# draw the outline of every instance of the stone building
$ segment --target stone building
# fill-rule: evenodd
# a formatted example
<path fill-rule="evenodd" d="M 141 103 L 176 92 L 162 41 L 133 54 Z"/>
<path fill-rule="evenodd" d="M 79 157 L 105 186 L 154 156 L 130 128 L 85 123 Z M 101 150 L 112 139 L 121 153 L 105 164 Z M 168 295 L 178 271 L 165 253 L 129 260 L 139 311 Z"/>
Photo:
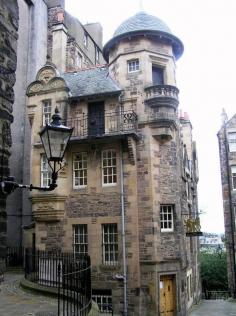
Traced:
<path fill-rule="evenodd" d="M 19 14 L 19 26 L 17 52 L 17 56 L 16 83 L 14 87 L 15 97 L 13 112 L 15 119 L 12 125 L 12 154 L 10 160 L 11 175 L 15 177 L 18 183 L 22 183 L 29 184 L 30 178 L 30 124 L 27 116 L 26 101 L 26 91 L 28 84 L 34 80 L 38 70 L 45 65 L 46 61 L 53 59 L 59 70 L 63 71 L 67 70 L 85 68 L 99 63 L 103 64 L 104 60 L 102 54 L 102 29 L 100 24 L 96 23 L 86 25 L 82 25 L 79 21 L 65 12 L 64 5 L 64 0 L 18 0 Z M 28 192 L 23 190 L 17 190 L 8 197 L 7 202 L 8 223 L 7 228 L 7 243 L 9 247 L 18 247 L 22 245 L 22 227 L 26 227 L 32 223 L 32 211 Z M 64 45 L 65 49 L 61 50 L 61 45 Z"/>
<path fill-rule="evenodd" d="M 223 120 L 222 122 L 222 126 L 217 135 L 218 136 L 219 146 L 220 163 L 221 173 L 222 190 L 223 202 L 224 218 L 225 232 L 225 243 L 226 247 L 227 259 L 228 283 L 230 292 L 232 297 L 236 298 L 236 262 L 235 256 L 236 232 L 235 228 L 236 200 L 236 115 L 234 115 L 229 121 L 226 114 L 223 110 L 222 116 Z"/>
<path fill-rule="evenodd" d="M 108 65 L 76 69 L 72 52 L 82 53 L 65 31 L 66 14 L 56 10 L 56 17 L 49 33 L 48 48 L 51 59 L 37 72 L 36 79 L 27 88 L 27 99 L 28 114 L 31 127 L 31 184 L 47 186 L 50 180 L 50 171 L 44 155 L 38 132 L 45 123 L 49 122 L 57 106 L 65 125 L 75 127 L 66 157 L 66 167 L 59 173 L 58 186 L 53 192 L 32 192 L 30 196 L 35 224 L 34 232 L 36 248 L 49 251 L 58 250 L 74 252 L 75 256 L 86 253 L 91 256 L 93 297 L 104 311 L 110 303 L 116 315 L 185 315 L 192 304 L 198 300 L 200 294 L 198 258 L 198 243 L 196 237 L 186 237 L 185 219 L 197 217 L 197 188 L 198 176 L 196 147 L 192 139 L 192 126 L 187 114 L 178 116 L 178 91 L 175 75 L 176 61 L 183 53 L 183 44 L 161 20 L 144 12 L 140 12 L 120 25 L 112 38 L 103 48 L 103 54 Z M 86 47 L 86 38 L 82 44 Z"/>
<path fill-rule="evenodd" d="M 0 166 L 1 170 L 1 181 L 5 179 L 9 174 L 9 163 L 10 149 L 12 142 L 10 125 L 13 121 L 13 117 L 12 113 L 13 109 L 14 95 L 13 87 L 15 83 L 15 74 L 17 58 L 16 52 L 17 48 L 18 13 L 18 7 L 16 2 L 12 0 L 4 0 L 0 2 L 0 82 L 0 158 L 1 162 Z M 0 277 L 2 282 L 2 274 L 5 269 L 6 243 L 7 220 L 6 213 L 6 196 L 0 193 Z"/>

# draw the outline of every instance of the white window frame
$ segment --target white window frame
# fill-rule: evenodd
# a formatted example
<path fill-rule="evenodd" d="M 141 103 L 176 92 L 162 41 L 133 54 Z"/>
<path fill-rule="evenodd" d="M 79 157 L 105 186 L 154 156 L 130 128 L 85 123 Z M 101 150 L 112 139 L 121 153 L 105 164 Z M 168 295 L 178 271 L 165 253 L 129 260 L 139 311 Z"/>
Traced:
<path fill-rule="evenodd" d="M 102 185 L 105 186 L 112 186 L 117 185 L 117 155 L 115 150 L 113 149 L 110 149 L 102 151 L 102 158 L 101 156 L 102 162 Z M 115 164 L 114 162 L 115 160 Z"/>
<path fill-rule="evenodd" d="M 87 152 L 79 152 L 73 154 L 73 188 L 77 189 L 78 188 L 83 188 L 87 187 L 87 177 L 88 167 L 87 169 L 88 159 Z M 76 179 L 78 182 L 78 184 L 76 184 Z M 76 176 L 76 173 L 78 173 L 78 176 Z"/>
<path fill-rule="evenodd" d="M 173 232 L 174 230 L 174 205 L 172 204 L 161 204 L 160 207 L 160 222 L 161 232 Z"/>
<path fill-rule="evenodd" d="M 75 66 L 80 69 L 81 68 L 82 68 L 83 57 L 77 50 L 76 61 L 76 65 Z"/>
<path fill-rule="evenodd" d="M 236 165 L 232 165 L 231 168 L 231 172 L 232 184 L 232 188 L 235 192 L 236 188 Z M 234 184 L 234 178 L 235 180 L 235 187 Z"/>
<path fill-rule="evenodd" d="M 51 100 L 43 100 L 42 103 L 42 116 L 43 120 L 42 125 L 45 126 L 50 123 L 52 115 L 52 109 Z"/>
<path fill-rule="evenodd" d="M 116 265 L 118 262 L 118 229 L 117 224 L 111 223 L 113 224 L 102 224 L 102 260 L 104 265 Z"/>
<path fill-rule="evenodd" d="M 112 306 L 112 294 L 108 294 L 102 293 L 103 291 L 101 290 L 101 293 L 92 294 L 92 298 L 97 304 L 101 313 L 111 314 L 111 310 L 109 309 L 108 305 Z"/>
<path fill-rule="evenodd" d="M 48 187 L 50 184 L 51 180 L 51 176 L 52 172 L 47 159 L 46 154 L 41 154 L 40 160 L 41 160 L 40 164 L 41 168 L 40 172 L 41 176 L 41 180 L 40 180 L 42 188 L 43 187 Z"/>
<path fill-rule="evenodd" d="M 228 137 L 229 151 L 232 152 L 236 152 L 236 132 L 228 132 Z"/>
<path fill-rule="evenodd" d="M 140 69 L 140 63 L 138 58 L 136 59 L 129 60 L 127 61 L 128 73 L 138 72 Z"/>
<path fill-rule="evenodd" d="M 87 224 L 75 224 L 77 225 L 73 225 L 73 251 L 75 258 L 78 256 L 88 254 L 88 231 Z"/>

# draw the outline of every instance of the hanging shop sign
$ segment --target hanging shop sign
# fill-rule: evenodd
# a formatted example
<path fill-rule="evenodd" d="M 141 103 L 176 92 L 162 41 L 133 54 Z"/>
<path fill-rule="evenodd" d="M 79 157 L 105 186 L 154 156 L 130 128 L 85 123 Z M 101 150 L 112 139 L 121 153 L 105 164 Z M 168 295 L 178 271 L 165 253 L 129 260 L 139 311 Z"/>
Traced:
<path fill-rule="evenodd" d="M 190 237 L 195 236 L 201 236 L 204 234 L 201 231 L 200 218 L 198 217 L 196 218 L 190 218 L 186 220 L 185 219 L 186 231 L 186 236 Z"/>

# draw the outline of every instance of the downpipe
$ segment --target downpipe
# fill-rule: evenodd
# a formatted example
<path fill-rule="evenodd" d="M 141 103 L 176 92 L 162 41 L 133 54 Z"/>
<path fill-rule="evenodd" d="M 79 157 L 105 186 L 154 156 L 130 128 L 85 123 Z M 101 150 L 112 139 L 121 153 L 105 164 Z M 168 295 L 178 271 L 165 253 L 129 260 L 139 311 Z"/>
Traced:
<path fill-rule="evenodd" d="M 124 197 L 124 184 L 123 165 L 123 158 L 122 145 L 121 143 L 120 152 L 120 181 L 121 209 L 121 224 L 122 236 L 122 240 L 123 268 L 123 283 L 124 291 L 123 295 L 124 305 L 123 310 L 124 308 L 124 316 L 127 316 L 127 272 L 126 253 L 126 248 L 125 229 L 125 216 Z"/>

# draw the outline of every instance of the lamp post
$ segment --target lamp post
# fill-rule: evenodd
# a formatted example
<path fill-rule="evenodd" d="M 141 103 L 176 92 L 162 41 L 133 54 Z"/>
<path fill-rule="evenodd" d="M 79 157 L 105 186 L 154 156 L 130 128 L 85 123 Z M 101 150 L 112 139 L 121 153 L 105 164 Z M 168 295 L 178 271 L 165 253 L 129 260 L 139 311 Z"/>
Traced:
<path fill-rule="evenodd" d="M 69 140 L 73 131 L 73 128 L 69 128 L 61 124 L 61 118 L 59 114 L 58 108 L 56 106 L 55 113 L 52 117 L 52 122 L 44 127 L 39 133 L 48 162 L 49 165 L 52 171 L 51 176 L 51 181 L 49 186 L 43 187 L 35 186 L 31 184 L 30 185 L 20 184 L 15 181 L 14 177 L 9 177 L 4 181 L 0 181 L 0 189 L 3 194 L 9 194 L 13 192 L 17 188 L 26 188 L 30 190 L 36 189 L 42 191 L 50 191 L 54 190 L 57 186 L 56 182 L 58 177 L 58 172 L 64 167 L 62 163 Z"/>

